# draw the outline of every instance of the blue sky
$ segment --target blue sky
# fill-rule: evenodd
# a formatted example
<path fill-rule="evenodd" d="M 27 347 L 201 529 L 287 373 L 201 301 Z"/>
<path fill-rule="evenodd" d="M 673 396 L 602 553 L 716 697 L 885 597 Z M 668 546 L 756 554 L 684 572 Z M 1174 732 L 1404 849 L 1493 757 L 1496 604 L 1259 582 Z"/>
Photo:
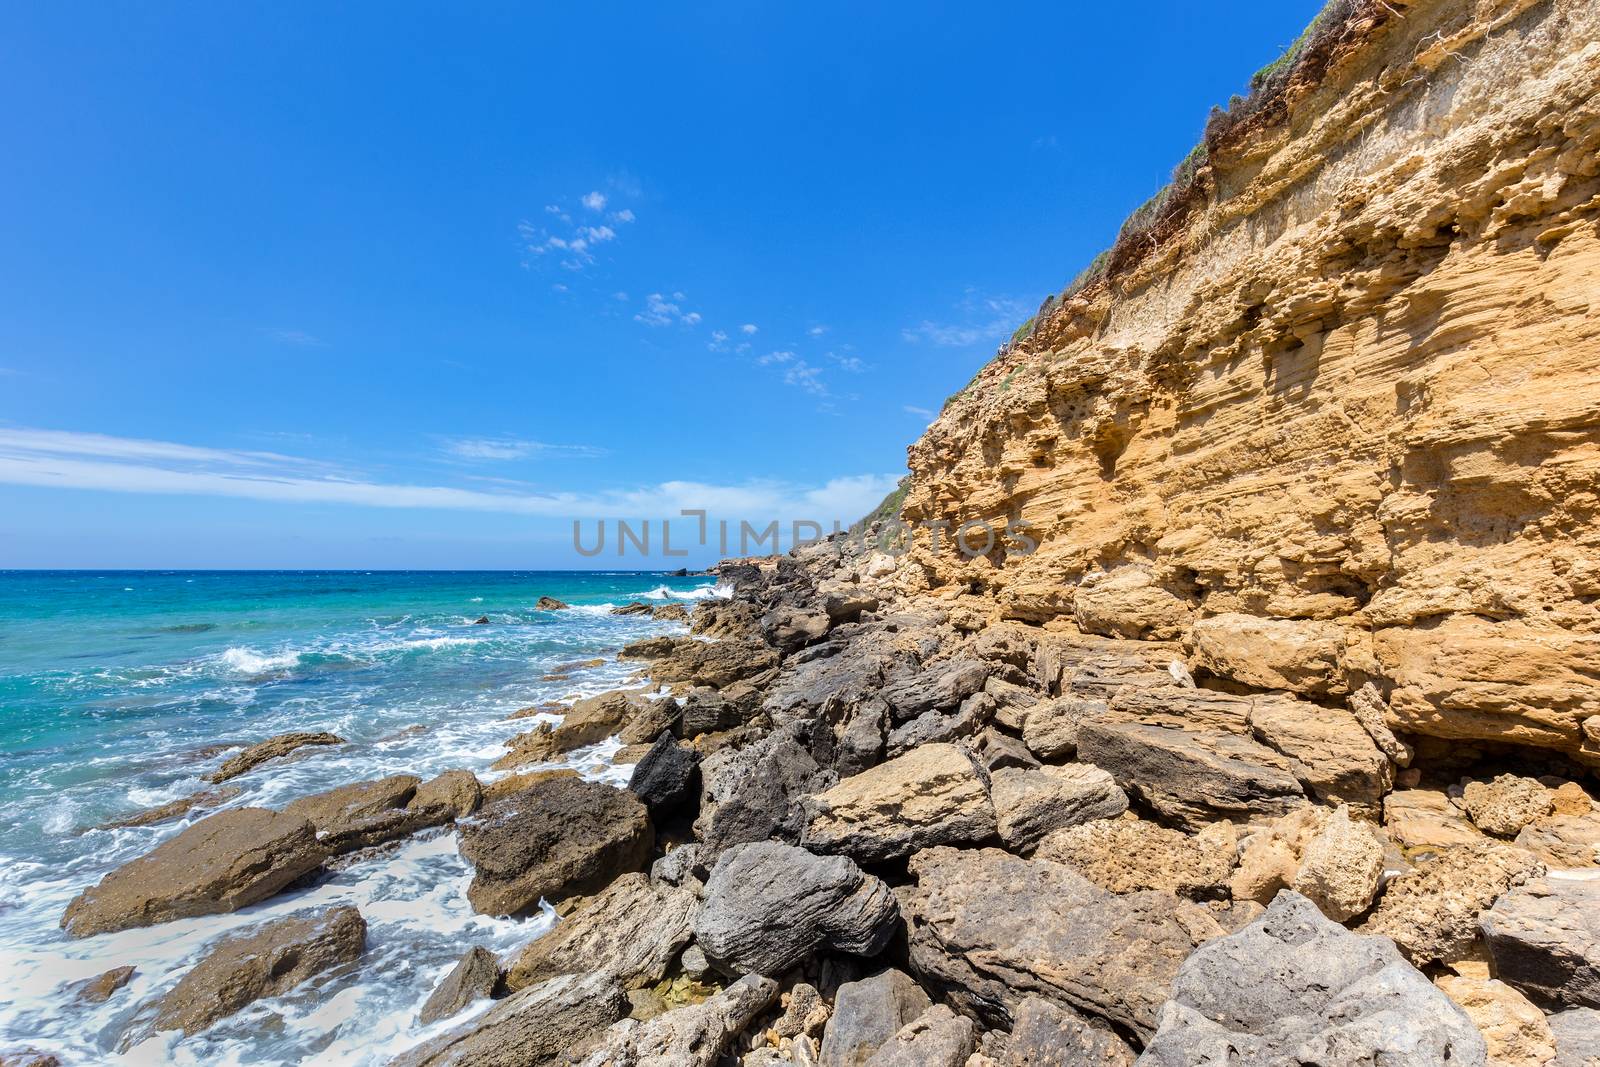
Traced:
<path fill-rule="evenodd" d="M 0 567 L 537 567 L 619 565 L 573 554 L 571 520 L 658 518 L 698 504 L 723 517 L 856 519 L 904 472 L 906 446 L 1014 328 L 1101 249 L 1197 139 L 1206 114 L 1291 42 L 1320 6 L 1312 0 L 1208 4 L 1158 0 L 1126 5 L 743 3 L 585 5 L 243 4 L 8 5 L 0 38 L 0 235 Z"/>

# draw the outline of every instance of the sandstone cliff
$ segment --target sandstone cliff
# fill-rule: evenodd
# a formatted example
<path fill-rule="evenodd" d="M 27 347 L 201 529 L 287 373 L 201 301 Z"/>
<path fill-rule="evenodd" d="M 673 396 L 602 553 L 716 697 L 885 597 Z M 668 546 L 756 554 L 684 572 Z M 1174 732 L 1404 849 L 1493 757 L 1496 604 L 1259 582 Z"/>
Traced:
<path fill-rule="evenodd" d="M 903 587 L 978 594 L 988 614 L 1120 637 L 1181 639 L 1197 676 L 1251 689 L 1287 689 L 1332 704 L 1375 682 L 1391 726 L 1407 734 L 1547 747 L 1600 764 L 1600 84 L 1600 6 L 1589 0 L 1394 0 L 1361 4 L 1259 114 L 1216 138 L 1183 203 L 1112 257 L 1110 273 L 1047 309 L 1028 335 L 1002 351 L 909 450 L 912 475 L 903 514 L 907 524 L 1025 521 L 1040 545 L 1032 555 L 968 558 L 921 535 L 900 576 Z"/>

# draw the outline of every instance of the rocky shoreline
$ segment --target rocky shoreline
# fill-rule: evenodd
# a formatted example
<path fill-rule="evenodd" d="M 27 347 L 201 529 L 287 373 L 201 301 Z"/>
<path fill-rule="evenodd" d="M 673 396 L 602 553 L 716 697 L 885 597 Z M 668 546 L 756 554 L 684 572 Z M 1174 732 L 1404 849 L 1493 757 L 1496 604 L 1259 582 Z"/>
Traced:
<path fill-rule="evenodd" d="M 74 938 L 237 909 L 306 884 L 328 865 L 354 863 L 409 835 L 452 828 L 474 872 L 467 898 L 485 915 L 559 912 L 555 928 L 504 958 L 471 943 L 423 1009 L 407 1064 L 991 1065 L 1062 1064 L 1586 1064 L 1600 1057 L 1600 820 L 1585 770 L 1548 754 L 1474 762 L 1393 734 L 1354 697 L 1346 709 L 1271 690 L 1231 691 L 1194 681 L 1200 665 L 1179 646 L 982 617 L 963 596 L 900 592 L 894 560 L 842 540 L 717 569 L 734 595 L 695 606 L 686 635 L 645 638 L 619 653 L 640 665 L 639 686 L 584 699 L 509 742 L 492 784 L 462 770 L 349 784 L 275 810 L 237 807 L 207 817 L 80 893 L 61 920 Z M 360 968 L 366 923 L 348 906 L 296 913 L 225 938 L 154 1003 L 139 1006 L 122 1047 L 161 1029 L 195 1033 L 250 1003 L 337 968 Z M 627 790 L 547 767 L 568 753 L 616 737 L 635 766 Z M 332 734 L 278 737 L 230 758 L 215 780 L 336 745 Z M 73 995 L 114 998 L 128 977 L 113 970 Z"/>

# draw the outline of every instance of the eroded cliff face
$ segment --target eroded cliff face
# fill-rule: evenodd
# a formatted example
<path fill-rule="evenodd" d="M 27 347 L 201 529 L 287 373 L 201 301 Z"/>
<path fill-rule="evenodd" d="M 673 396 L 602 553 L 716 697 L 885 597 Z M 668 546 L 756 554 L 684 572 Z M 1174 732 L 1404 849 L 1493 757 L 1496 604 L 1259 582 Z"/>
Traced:
<path fill-rule="evenodd" d="M 1026 521 L 1040 546 L 1030 556 L 968 558 L 921 535 L 900 576 L 905 586 L 976 595 L 989 614 L 1122 637 L 1181 639 L 1198 676 L 1249 688 L 1288 690 L 1334 705 L 1374 682 L 1391 726 L 1408 734 L 1542 746 L 1600 764 L 1600 124 L 1600 5 L 1590 0 L 1389 1 L 1382 16 L 1357 28 L 1314 85 L 1294 85 L 1278 114 L 1216 154 L 1200 176 L 1201 202 L 1180 232 L 1151 236 L 1149 253 L 1052 310 L 1026 339 L 1002 352 L 910 449 L 912 483 L 902 516 L 909 524 Z"/>

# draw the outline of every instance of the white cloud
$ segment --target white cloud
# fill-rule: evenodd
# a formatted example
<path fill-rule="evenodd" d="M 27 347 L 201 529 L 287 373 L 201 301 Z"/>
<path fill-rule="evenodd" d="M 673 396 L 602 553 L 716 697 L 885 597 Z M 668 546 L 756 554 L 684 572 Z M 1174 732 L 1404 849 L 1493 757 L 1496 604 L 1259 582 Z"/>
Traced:
<path fill-rule="evenodd" d="M 619 235 L 611 224 L 575 223 L 570 212 L 558 204 L 546 204 L 544 210 L 553 220 L 548 227 L 536 225 L 527 219 L 518 223 L 518 233 L 522 241 L 524 253 L 523 266 L 527 267 L 547 256 L 555 260 L 566 270 L 580 272 L 595 262 L 595 246 L 616 240 Z M 593 191 L 579 198 L 583 207 L 594 212 L 604 211 L 608 198 L 600 191 Z M 607 216 L 610 222 L 620 224 L 635 221 L 632 210 L 625 209 Z"/>
<path fill-rule="evenodd" d="M 931 420 L 935 417 L 935 413 L 928 409 L 912 405 L 903 405 L 903 411 L 914 416 Z"/>
<path fill-rule="evenodd" d="M 846 354 L 842 355 L 831 351 L 827 353 L 827 358 L 837 364 L 841 369 L 853 374 L 860 374 L 871 368 L 858 357 Z"/>
<path fill-rule="evenodd" d="M 591 446 L 550 444 L 542 442 L 513 438 L 465 438 L 444 441 L 444 450 L 453 457 L 470 460 L 513 460 L 527 458 L 538 455 L 559 455 L 579 457 L 593 457 L 605 454 L 605 450 Z"/>
<path fill-rule="evenodd" d="M 902 339 L 912 343 L 924 342 L 947 347 L 969 347 L 983 343 L 997 344 L 1012 333 L 1033 311 L 1027 302 L 1008 297 L 987 297 L 969 289 L 961 301 L 954 306 L 957 316 L 956 321 L 943 323 L 928 320 L 902 330 Z"/>
<path fill-rule="evenodd" d="M 634 315 L 635 320 L 654 327 L 668 326 L 676 323 L 688 326 L 695 326 L 703 320 L 699 312 L 684 312 L 679 303 L 667 300 L 661 292 L 647 295 L 645 308 Z M 680 291 L 673 294 L 674 301 L 681 301 L 685 297 Z"/>
<path fill-rule="evenodd" d="M 812 337 L 819 337 L 827 333 L 828 329 L 827 325 L 814 325 L 808 329 L 807 334 Z"/>
<path fill-rule="evenodd" d="M 710 351 L 717 352 L 723 352 L 727 350 L 728 333 L 720 330 L 714 330 L 711 335 L 711 340 L 707 346 Z"/>
<path fill-rule="evenodd" d="M 788 363 L 796 357 L 792 351 L 773 351 L 757 358 L 757 363 L 762 366 Z"/>
<path fill-rule="evenodd" d="M 444 486 L 376 482 L 330 468 L 326 463 L 269 453 L 235 451 L 89 433 L 27 429 L 0 429 L 0 483 L 74 490 L 238 498 L 285 504 L 312 503 L 400 509 L 435 509 L 493 512 L 559 519 L 618 517 L 676 517 L 682 509 L 704 508 L 713 515 L 764 520 L 806 518 L 826 523 L 836 519 L 849 522 L 868 512 L 899 480 L 894 474 L 868 474 L 836 478 L 816 487 L 771 480 L 753 480 L 731 486 L 689 481 L 669 481 L 647 486 L 580 492 L 500 492 Z"/>
<path fill-rule="evenodd" d="M 598 212 L 604 210 L 607 202 L 606 196 L 598 191 L 592 191 L 581 198 L 581 202 L 586 209 Z"/>
<path fill-rule="evenodd" d="M 631 209 L 625 208 L 614 213 L 611 217 L 614 222 L 623 223 L 630 223 L 634 221 L 636 217 L 634 213 Z"/>
<path fill-rule="evenodd" d="M 618 291 L 613 294 L 613 298 L 620 302 L 626 302 L 629 298 L 629 294 L 624 291 Z"/>
<path fill-rule="evenodd" d="M 799 388 L 812 395 L 825 397 L 830 395 L 828 388 L 822 380 L 822 370 L 798 359 L 785 368 L 784 380 L 785 384 Z"/>
<path fill-rule="evenodd" d="M 753 335 L 758 332 L 759 328 L 755 324 L 747 323 L 740 327 L 741 332 L 747 335 Z"/>

